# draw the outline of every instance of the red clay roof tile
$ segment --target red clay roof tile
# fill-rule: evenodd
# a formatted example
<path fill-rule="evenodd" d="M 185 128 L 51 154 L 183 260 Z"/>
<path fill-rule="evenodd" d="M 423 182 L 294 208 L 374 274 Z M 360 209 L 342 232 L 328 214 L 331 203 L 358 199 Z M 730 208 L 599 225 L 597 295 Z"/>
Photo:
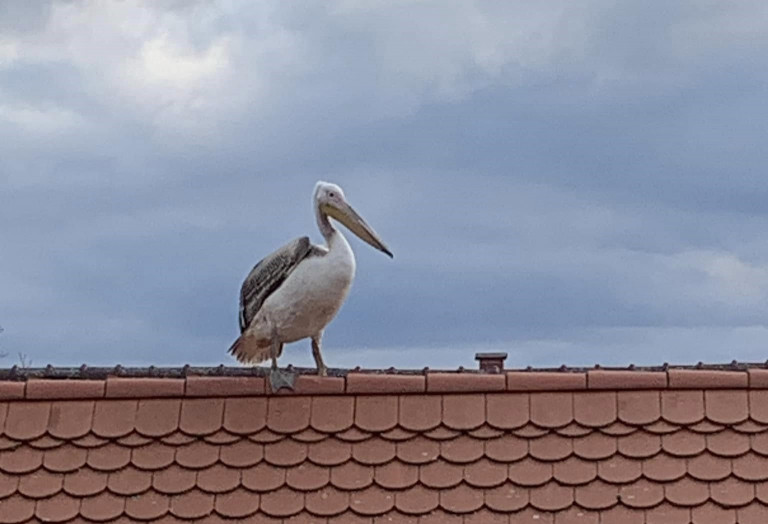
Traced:
<path fill-rule="evenodd" d="M 737 521 L 741 524 L 763 524 L 768 522 L 768 507 L 764 506 L 758 502 L 753 502 L 747 506 L 737 509 Z"/>
<path fill-rule="evenodd" d="M 673 482 L 664 485 L 665 498 L 669 502 L 678 506 L 683 506 L 690 507 L 697 506 L 706 502 L 709 496 L 708 484 L 688 477 L 684 477 Z"/>
<path fill-rule="evenodd" d="M 748 395 L 746 390 L 711 390 L 705 392 L 705 397 L 706 415 L 709 420 L 716 423 L 727 424 L 735 424 L 746 420 L 749 416 Z"/>
<path fill-rule="evenodd" d="M 556 428 L 568 425 L 573 419 L 573 395 L 568 393 L 532 393 L 530 396 L 530 419 L 532 423 L 544 428 Z"/>
<path fill-rule="evenodd" d="M 61 402 L 56 402 L 51 405 L 48 422 L 48 432 L 51 436 L 62 439 L 73 439 L 84 436 L 90 432 L 92 427 L 92 421 L 95 403 L 92 401 L 65 401 Z"/>
<path fill-rule="evenodd" d="M 645 524 L 669 524 L 690 523 L 690 509 L 671 505 L 672 504 L 664 503 L 656 507 L 645 511 Z M 635 514 L 642 516 L 642 512 L 636 512 Z"/>
<path fill-rule="evenodd" d="M 305 507 L 311 513 L 317 515 L 326 516 L 337 515 L 347 510 L 350 504 L 350 497 L 349 493 L 335 489 L 329 486 L 318 491 L 305 494 Z"/>
<path fill-rule="evenodd" d="M 178 427 L 181 405 L 181 400 L 177 399 L 144 399 L 139 401 L 137 409 L 135 427 L 136 431 L 142 435 L 149 437 L 159 437 L 167 435 L 175 431 Z"/>
<path fill-rule="evenodd" d="M 486 396 L 487 423 L 494 427 L 501 429 L 513 429 L 521 427 L 528 423 L 530 414 L 529 407 L 530 400 L 528 393 L 506 394 L 497 394 L 489 393 Z"/>
<path fill-rule="evenodd" d="M 425 396 L 417 395 L 403 395 L 399 397 L 399 424 L 405 429 L 413 431 L 426 431 L 436 427 L 442 422 L 442 398 L 438 395 Z"/>
<path fill-rule="evenodd" d="M 197 474 L 197 487 L 206 492 L 216 494 L 228 492 L 237 488 L 240 484 L 240 480 L 241 474 L 239 470 L 227 467 L 221 464 L 217 464 L 209 468 L 201 470 Z"/>
<path fill-rule="evenodd" d="M 575 487 L 575 501 L 581 507 L 596 510 L 604 510 L 615 506 L 619 501 L 619 486 L 598 480 L 587 485 L 579 486 Z"/>
<path fill-rule="evenodd" d="M 464 467 L 464 480 L 468 485 L 478 488 L 489 488 L 501 485 L 508 479 L 508 465 L 497 463 L 484 458 Z"/>
<path fill-rule="evenodd" d="M 534 490 L 531 490 L 529 494 L 530 500 L 530 504 L 535 508 L 544 511 L 560 511 L 565 509 L 572 505 L 574 501 L 574 494 L 575 488 L 568 486 L 563 486 L 555 482 L 550 482 Z"/>
<path fill-rule="evenodd" d="M 608 458 L 617 452 L 617 438 L 596 432 L 594 432 L 582 437 L 573 439 L 574 453 L 583 459 L 590 460 L 598 460 Z M 623 437 L 622 441 L 626 440 Z"/>
<path fill-rule="evenodd" d="M 114 519 L 121 515 L 125 506 L 125 498 L 106 492 L 104 492 L 94 496 L 82 499 L 80 510 L 80 515 L 92 521 L 102 522 Z"/>
<path fill-rule="evenodd" d="M 507 383 L 507 389 L 510 391 L 570 391 L 586 389 L 587 381 L 586 373 L 552 372 L 523 372 L 514 371 L 506 373 Z"/>
<path fill-rule="evenodd" d="M 106 488 L 107 478 L 107 474 L 102 472 L 93 470 L 87 467 L 85 467 L 66 474 L 64 478 L 63 488 L 65 492 L 74 497 L 88 497 L 101 492 Z"/>
<path fill-rule="evenodd" d="M 185 381 L 181 379 L 151 378 L 130 378 L 108 377 L 106 381 L 105 396 L 108 398 L 145 398 L 174 397 L 183 396 L 185 387 Z"/>
<path fill-rule="evenodd" d="M 365 373 L 349 373 L 346 378 L 346 392 L 356 394 L 378 394 L 387 393 L 392 394 L 415 393 L 424 392 L 426 387 L 425 376 L 403 375 L 384 375 Z"/>
<path fill-rule="evenodd" d="M 725 507 L 736 507 L 745 505 L 749 503 L 754 499 L 755 493 L 755 488 L 752 483 L 738 479 L 734 477 L 731 477 L 709 485 L 709 495 L 712 500 Z"/>
<path fill-rule="evenodd" d="M 14 495 L 2 501 L 2 512 L 0 512 L 0 523 L 4 524 L 9 523 L 14 524 L 24 522 L 31 518 L 34 514 L 35 508 L 35 501 L 24 497 L 20 495 Z"/>
<path fill-rule="evenodd" d="M 744 372 L 740 371 L 701 370 L 683 369 L 670 369 L 668 372 L 668 387 L 675 389 L 698 389 L 743 388 L 748 386 L 748 374 Z"/>
<path fill-rule="evenodd" d="M 193 490 L 175 497 L 171 498 L 170 513 L 182 519 L 195 519 L 203 517 L 210 514 L 213 510 L 214 504 L 214 496 L 197 490 Z"/>
<path fill-rule="evenodd" d="M 27 381 L 25 394 L 25 398 L 30 399 L 57 399 L 55 400 L 67 399 L 100 398 L 104 396 L 105 388 L 105 382 L 102 380 L 90 380 L 86 381 L 76 380 L 61 380 L 31 379 Z"/>
<path fill-rule="evenodd" d="M 440 460 L 419 467 L 419 479 L 421 483 L 429 487 L 442 489 L 452 487 L 457 485 L 463 480 L 463 467 Z"/>
<path fill-rule="evenodd" d="M 529 454 L 535 458 L 544 461 L 557 461 L 562 460 L 570 456 L 573 452 L 573 442 L 571 438 L 564 437 L 554 433 L 550 433 L 543 436 L 535 438 L 529 440 Z"/>
<path fill-rule="evenodd" d="M 257 398 L 230 398 L 226 399 L 224 412 L 223 427 L 229 432 L 240 435 L 247 435 L 257 432 L 266 426 L 267 400 L 263 397 Z"/>
<path fill-rule="evenodd" d="M 664 454 L 659 454 L 647 459 L 642 462 L 642 473 L 647 479 L 659 482 L 667 482 L 681 478 L 686 474 L 686 463 L 685 459 L 671 456 Z"/>
<path fill-rule="evenodd" d="M 657 505 L 663 500 L 664 494 L 663 486 L 658 484 L 652 483 L 645 479 L 641 479 L 631 484 L 621 486 L 619 492 L 620 501 L 628 507 L 637 508 L 649 508 Z"/>
<path fill-rule="evenodd" d="M 711 503 L 708 503 L 692 509 L 691 514 L 692 524 L 736 524 L 736 511 L 733 509 L 725 509 Z"/>
<path fill-rule="evenodd" d="M 485 395 L 481 394 L 459 394 L 457 395 L 444 395 L 442 404 L 443 408 L 442 412 L 443 422 L 448 428 L 456 430 L 468 430 L 476 428 L 484 424 L 486 415 L 485 402 Z"/>
<path fill-rule="evenodd" d="M 615 392 L 582 392 L 573 394 L 574 421 L 586 427 L 601 427 L 606 426 L 617 420 L 617 397 Z"/>
<path fill-rule="evenodd" d="M 493 374 L 455 373 L 429 373 L 427 376 L 427 391 L 435 393 L 458 393 L 479 392 L 506 391 L 506 377 L 501 374 Z"/>
<path fill-rule="evenodd" d="M 743 480 L 752 482 L 768 480 L 768 458 L 751 453 L 732 459 L 732 467 L 733 475 L 738 478 Z M 726 462 L 727 459 L 720 459 Z M 725 479 L 725 476 L 720 477 Z"/>
<path fill-rule="evenodd" d="M 689 425 L 701 421 L 705 417 L 704 400 L 704 396 L 702 391 L 674 390 L 676 391 L 661 391 L 661 400 L 662 416 L 668 421 L 677 424 L 685 424 Z"/>
<path fill-rule="evenodd" d="M 179 423 L 179 429 L 183 432 L 189 435 L 200 436 L 210 435 L 216 432 L 222 427 L 223 419 L 224 401 L 220 398 L 197 398 L 193 399 L 186 399 L 182 402 Z"/>
<path fill-rule="evenodd" d="M 358 428 L 364 431 L 375 432 L 382 432 L 394 428 L 398 422 L 398 397 L 394 396 L 378 395 L 365 395 L 356 397 L 355 414 L 355 423 Z"/>
<path fill-rule="evenodd" d="M 509 482 L 497 487 L 485 491 L 485 503 L 487 507 L 495 511 L 504 512 L 513 512 L 521 510 L 529 504 L 529 489 L 515 485 Z"/>
<path fill-rule="evenodd" d="M 439 491 L 439 503 L 441 508 L 451 513 L 468 513 L 476 511 L 481 508 L 484 502 L 484 494 L 483 490 L 473 488 L 465 484 L 460 484 L 456 486 Z"/>
<path fill-rule="evenodd" d="M 706 435 L 706 445 L 708 450 L 715 455 L 727 457 L 733 457 L 741 455 L 747 452 L 750 448 L 750 439 L 749 435 L 741 434 L 729 429 L 724 429 L 723 431 L 716 433 Z"/>
<path fill-rule="evenodd" d="M 261 492 L 266 492 L 273 491 L 284 485 L 286 472 L 284 468 L 275 467 L 266 463 L 261 463 L 253 467 L 243 470 L 241 478 L 241 484 L 246 488 L 252 491 Z"/>
<path fill-rule="evenodd" d="M 141 469 L 150 470 L 155 470 L 168 467 L 173 461 L 176 453 L 176 448 L 172 446 L 156 441 L 154 441 L 147 445 L 135 448 L 131 452 L 131 461 L 133 465 Z"/>
<path fill-rule="evenodd" d="M 47 429 L 50 411 L 50 402 L 11 402 L 8 407 L 4 428 L 4 434 L 8 437 L 15 440 L 31 440 L 41 436 L 45 433 Z"/>
<path fill-rule="evenodd" d="M 174 495 L 183 493 L 193 488 L 196 482 L 196 472 L 173 464 L 157 471 L 152 474 L 152 487 L 158 492 L 169 495 Z"/>
<path fill-rule="evenodd" d="M 560 483 L 566 485 L 581 485 L 589 483 L 597 477 L 597 465 L 593 462 L 584 460 L 574 455 L 566 459 L 554 463 L 553 468 L 553 477 Z"/>
<path fill-rule="evenodd" d="M 352 449 L 352 455 L 355 460 L 361 464 L 374 465 L 384 464 L 392 460 L 396 455 L 396 444 L 392 442 L 381 439 L 377 437 L 374 437 L 357 443 Z"/>
<path fill-rule="evenodd" d="M 395 489 L 393 490 L 403 489 L 415 485 L 419 480 L 419 467 L 409 464 L 404 464 L 394 461 L 387 464 L 375 467 L 375 474 L 374 479 L 376 484 L 386 489 Z"/>
<path fill-rule="evenodd" d="M 267 462 L 276 466 L 292 466 L 297 465 L 306 460 L 308 452 L 308 444 L 295 441 L 291 439 L 285 439 L 277 442 L 265 445 L 264 453 L 264 457 Z M 212 456 L 211 461 L 215 460 Z"/>
<path fill-rule="evenodd" d="M 612 484 L 625 484 L 630 483 L 640 478 L 642 471 L 642 464 L 641 460 L 626 458 L 620 455 L 615 455 L 611 457 L 600 461 L 597 465 L 597 474 L 600 479 Z"/>
<path fill-rule="evenodd" d="M 19 480 L 18 488 L 18 492 L 27 497 L 35 499 L 40 498 L 48 498 L 61 491 L 63 483 L 63 478 L 62 474 L 56 473 L 51 473 L 41 469 L 24 476 Z"/>
<path fill-rule="evenodd" d="M 201 440 L 197 440 L 189 444 L 177 448 L 175 454 L 175 462 L 181 466 L 190 469 L 200 469 L 209 467 L 216 463 L 219 458 L 219 446 L 215 445 L 209 444 Z M 265 449 L 265 455 L 268 453 Z"/>
<path fill-rule="evenodd" d="M 35 508 L 35 516 L 43 522 L 65 522 L 75 518 L 79 513 L 81 502 L 78 498 L 74 498 L 63 493 L 38 501 Z"/>
<path fill-rule="evenodd" d="M 238 488 L 226 494 L 216 495 L 214 509 L 216 513 L 226 518 L 240 518 L 252 515 L 258 511 L 260 502 L 260 496 L 247 490 Z"/>
<path fill-rule="evenodd" d="M 74 471 L 85 465 L 87 454 L 87 450 L 66 444 L 59 447 L 47 450 L 43 457 L 43 466 L 49 471 L 62 473 L 67 472 Z"/>
<path fill-rule="evenodd" d="M 627 435 L 619 437 L 615 440 L 618 445 L 618 452 L 625 456 L 636 458 L 646 458 L 654 456 L 661 451 L 662 447 L 661 436 L 653 434 L 640 430 Z"/>
<path fill-rule="evenodd" d="M 265 391 L 265 380 L 260 377 L 211 377 L 191 376 L 186 378 L 185 382 L 184 393 L 188 397 L 230 397 L 264 395 Z M 308 377 L 303 376 L 299 378 L 306 380 Z"/>
<path fill-rule="evenodd" d="M 166 495 L 157 492 L 152 489 L 143 493 L 126 498 L 125 512 L 127 516 L 144 521 L 146 520 L 157 519 L 166 515 L 170 508 L 170 498 Z"/>
<path fill-rule="evenodd" d="M 278 396 L 269 398 L 267 416 L 267 427 L 272 431 L 283 434 L 301 431 L 309 426 L 311 407 L 311 397 L 283 397 Z"/>
<path fill-rule="evenodd" d="M 148 490 L 152 484 L 152 473 L 144 471 L 129 466 L 119 471 L 108 474 L 107 486 L 110 491 L 115 494 L 129 496 L 133 496 Z"/>
<path fill-rule="evenodd" d="M 394 506 L 394 493 L 391 492 L 374 485 L 369 487 L 364 490 L 354 492 L 350 495 L 349 506 L 353 511 L 363 516 L 374 515 L 379 515 L 390 511 Z"/>
<path fill-rule="evenodd" d="M 354 421 L 354 413 L 355 405 L 353 397 L 337 396 L 318 396 L 311 399 L 311 412 L 310 421 L 311 427 L 318 431 L 326 433 L 335 433 L 346 430 L 352 426 Z"/>
<path fill-rule="evenodd" d="M 660 397 L 658 391 L 620 391 L 617 393 L 618 415 L 618 419 L 630 425 L 643 425 L 650 424 L 660 418 Z"/>
<path fill-rule="evenodd" d="M 104 401 L 96 402 L 94 409 L 92 430 L 96 435 L 106 438 L 122 437 L 130 433 L 135 428 L 135 419 L 138 403 L 136 400 L 118 400 L 116 401 Z"/>
<path fill-rule="evenodd" d="M 8 400 L 23 399 L 25 395 L 25 390 L 26 382 L 22 381 L 0 381 L 0 400 Z M 0 417 L 0 422 L 3 421 Z M 3 425 L 0 423 L 0 428 Z M 0 411 L 2 411 L 1 407 Z"/>
<path fill-rule="evenodd" d="M 44 452 L 30 447 L 20 446 L 14 449 L 3 451 L 0 455 L 0 469 L 6 473 L 21 474 L 33 472 L 41 466 Z"/>
<path fill-rule="evenodd" d="M 395 493 L 395 506 L 399 512 L 409 515 L 419 515 L 429 513 L 437 508 L 440 500 L 440 492 L 421 485 L 416 485 L 412 487 Z"/>
<path fill-rule="evenodd" d="M 667 374 L 663 372 L 630 371 L 626 370 L 618 371 L 608 370 L 591 370 L 587 372 L 587 387 L 590 389 L 608 389 L 612 390 L 623 389 L 631 389 L 635 390 L 646 389 L 662 389 L 666 387 L 667 383 Z"/>

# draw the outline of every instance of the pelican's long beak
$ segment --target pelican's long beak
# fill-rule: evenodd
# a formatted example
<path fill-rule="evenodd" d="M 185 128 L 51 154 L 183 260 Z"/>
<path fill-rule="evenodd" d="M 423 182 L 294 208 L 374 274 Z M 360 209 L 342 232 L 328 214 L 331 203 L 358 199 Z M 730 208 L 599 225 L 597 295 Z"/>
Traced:
<path fill-rule="evenodd" d="M 340 206 L 325 204 L 324 211 L 330 216 L 343 224 L 358 237 L 373 247 L 383 252 L 393 259 L 393 255 L 389 250 L 377 234 L 355 210 L 350 205 L 345 202 Z"/>

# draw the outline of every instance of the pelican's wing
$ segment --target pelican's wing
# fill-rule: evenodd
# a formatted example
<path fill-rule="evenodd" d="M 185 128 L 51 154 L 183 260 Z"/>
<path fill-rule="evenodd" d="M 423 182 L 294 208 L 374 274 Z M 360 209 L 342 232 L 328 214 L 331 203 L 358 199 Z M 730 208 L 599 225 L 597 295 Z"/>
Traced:
<path fill-rule="evenodd" d="M 240 297 L 239 322 L 241 333 L 246 329 L 267 298 L 278 288 L 299 263 L 309 255 L 313 250 L 309 237 L 305 236 L 296 239 L 280 248 L 257 263 L 248 275 L 242 285 Z"/>

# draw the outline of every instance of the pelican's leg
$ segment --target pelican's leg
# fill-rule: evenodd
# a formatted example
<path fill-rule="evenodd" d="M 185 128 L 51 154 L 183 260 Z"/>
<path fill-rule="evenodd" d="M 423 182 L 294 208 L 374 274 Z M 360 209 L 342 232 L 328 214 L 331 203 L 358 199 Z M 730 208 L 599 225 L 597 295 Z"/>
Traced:
<path fill-rule="evenodd" d="M 321 349 L 322 333 L 312 337 L 312 350 L 313 356 L 315 360 L 317 368 L 318 376 L 327 376 L 327 370 L 326 366 L 323 361 L 321 353 Z"/>
<path fill-rule="evenodd" d="M 282 388 L 293 390 L 296 376 L 295 374 L 287 371 L 280 371 L 277 364 L 277 359 L 282 351 L 282 345 L 279 340 L 277 331 L 273 326 L 271 337 L 270 355 L 272 362 L 269 378 L 272 391 L 275 392 Z"/>

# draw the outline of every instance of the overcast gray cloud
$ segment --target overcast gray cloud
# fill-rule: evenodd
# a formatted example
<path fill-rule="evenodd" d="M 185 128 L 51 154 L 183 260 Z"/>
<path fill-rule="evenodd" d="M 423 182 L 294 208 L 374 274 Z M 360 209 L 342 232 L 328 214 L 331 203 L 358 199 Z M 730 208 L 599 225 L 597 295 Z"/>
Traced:
<path fill-rule="evenodd" d="M 232 363 L 225 351 L 236 335 L 237 294 L 242 278 L 257 260 L 289 239 L 307 233 L 319 241 L 309 203 L 317 179 L 334 180 L 395 251 L 392 261 L 354 239 L 359 273 L 348 301 L 326 334 L 326 360 L 333 366 L 471 366 L 474 350 L 508 350 L 513 366 L 765 360 L 768 343 L 768 179 L 766 169 L 768 6 L 760 1 L 711 2 L 683 1 L 617 5 L 613 2 L 369 1 L 363 2 L 8 2 L 0 4 L 0 216 L 3 226 L 0 260 L 0 350 L 27 354 L 38 364 L 131 364 Z M 306 340 L 290 348 L 284 363 L 312 364 Z"/>

